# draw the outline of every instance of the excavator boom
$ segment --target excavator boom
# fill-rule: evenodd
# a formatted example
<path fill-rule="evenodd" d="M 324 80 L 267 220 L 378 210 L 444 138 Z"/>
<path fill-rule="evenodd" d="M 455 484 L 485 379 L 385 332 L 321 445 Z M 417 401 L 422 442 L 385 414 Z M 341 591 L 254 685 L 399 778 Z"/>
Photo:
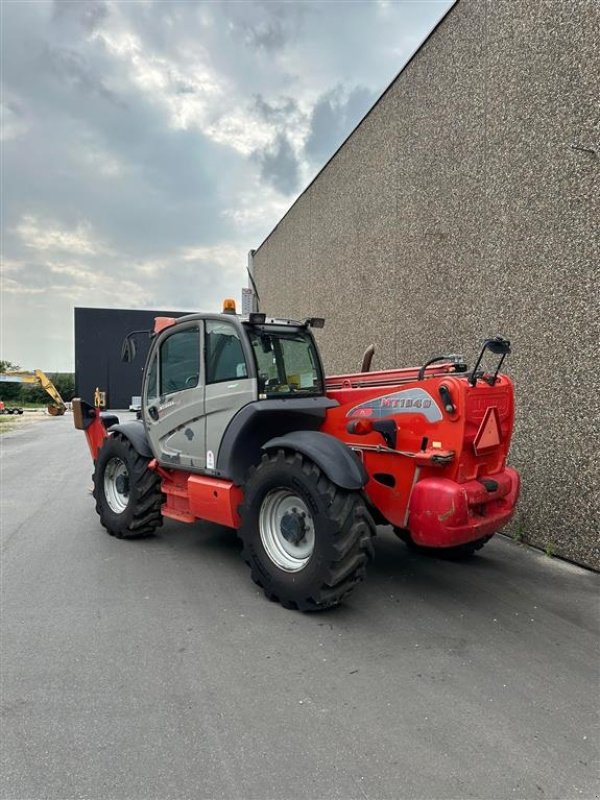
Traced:
<path fill-rule="evenodd" d="M 40 386 L 43 389 L 49 394 L 54 402 L 47 407 L 49 414 L 56 416 L 63 415 L 66 410 L 66 405 L 60 394 L 52 382 L 44 372 L 37 369 L 33 371 L 13 371 L 0 373 L 0 382 L 14 382 Z"/>

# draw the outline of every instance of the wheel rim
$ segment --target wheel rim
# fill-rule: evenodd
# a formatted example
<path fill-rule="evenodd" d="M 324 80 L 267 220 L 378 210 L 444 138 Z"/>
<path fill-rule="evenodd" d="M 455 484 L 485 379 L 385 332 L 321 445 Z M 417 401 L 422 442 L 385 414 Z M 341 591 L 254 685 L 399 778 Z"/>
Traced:
<path fill-rule="evenodd" d="M 288 489 L 274 489 L 266 495 L 262 503 L 259 516 L 259 530 L 262 543 L 268 556 L 275 565 L 286 572 L 298 572 L 306 566 L 314 550 L 315 538 L 314 522 L 308 507 L 302 499 Z"/>
<path fill-rule="evenodd" d="M 104 473 L 104 492 L 106 500 L 110 508 L 114 513 L 119 514 L 125 510 L 129 501 L 129 474 L 126 464 L 119 457 L 113 457 L 107 462 Z"/>

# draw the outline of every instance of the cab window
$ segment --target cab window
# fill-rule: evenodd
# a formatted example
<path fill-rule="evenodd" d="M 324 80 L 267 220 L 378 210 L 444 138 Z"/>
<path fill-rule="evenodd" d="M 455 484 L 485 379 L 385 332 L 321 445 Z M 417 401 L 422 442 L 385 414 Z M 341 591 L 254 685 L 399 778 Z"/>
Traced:
<path fill-rule="evenodd" d="M 155 354 L 153 357 L 147 373 L 145 389 L 147 403 L 156 400 L 158 396 L 157 385 L 157 358 Z"/>
<path fill-rule="evenodd" d="M 206 383 L 208 384 L 245 378 L 248 376 L 247 366 L 238 332 L 231 323 L 207 319 L 206 324 L 205 352 L 206 364 Z"/>
<path fill-rule="evenodd" d="M 190 327 L 174 333 L 164 340 L 160 347 L 160 394 L 162 395 L 196 387 L 199 382 L 200 350 L 200 336 L 198 327 Z"/>
<path fill-rule="evenodd" d="M 323 380 L 315 346 L 311 336 L 304 331 L 274 331 L 267 329 L 249 329 L 249 336 L 257 366 L 259 393 L 271 397 L 286 394 L 323 394 Z"/>

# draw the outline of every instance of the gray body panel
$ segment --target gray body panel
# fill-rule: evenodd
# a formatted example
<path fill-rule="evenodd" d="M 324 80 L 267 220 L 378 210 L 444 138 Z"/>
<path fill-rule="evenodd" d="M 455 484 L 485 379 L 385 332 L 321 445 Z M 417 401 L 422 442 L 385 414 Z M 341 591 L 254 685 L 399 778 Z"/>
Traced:
<path fill-rule="evenodd" d="M 212 470 L 216 468 L 216 460 L 224 433 L 233 418 L 241 408 L 258 399 L 257 378 L 244 378 L 208 385 L 205 389 L 205 415 L 206 449 L 210 463 L 207 467 Z"/>
<path fill-rule="evenodd" d="M 162 396 L 155 404 L 159 413 L 159 421 L 154 421 L 146 413 L 144 419 L 152 449 L 161 464 L 193 469 L 204 469 L 206 460 L 204 402 L 204 388 L 201 386 L 196 388 Z"/>

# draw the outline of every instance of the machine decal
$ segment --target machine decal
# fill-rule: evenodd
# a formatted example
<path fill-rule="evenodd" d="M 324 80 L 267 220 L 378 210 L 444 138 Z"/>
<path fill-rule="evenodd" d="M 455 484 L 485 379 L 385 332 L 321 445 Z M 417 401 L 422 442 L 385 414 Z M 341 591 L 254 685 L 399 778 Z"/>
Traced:
<path fill-rule="evenodd" d="M 348 412 L 347 417 L 375 417 L 379 418 L 401 414 L 420 414 L 426 417 L 429 422 L 436 422 L 442 420 L 442 414 L 438 406 L 429 393 L 420 388 L 412 388 L 377 397 L 354 407 Z"/>
<path fill-rule="evenodd" d="M 509 395 L 505 392 L 486 392 L 484 396 L 474 395 L 469 396 L 467 400 L 467 411 L 469 418 L 475 421 L 483 420 L 490 406 L 495 406 L 497 410 L 501 420 L 506 418 L 510 409 L 510 400 Z"/>
<path fill-rule="evenodd" d="M 179 403 L 172 399 L 166 401 L 162 396 L 159 400 L 160 405 L 159 410 L 161 413 L 169 409 L 179 405 Z"/>
<path fill-rule="evenodd" d="M 214 453 L 212 450 L 208 450 L 206 454 L 206 468 L 211 470 L 214 469 L 215 465 L 215 458 Z"/>

